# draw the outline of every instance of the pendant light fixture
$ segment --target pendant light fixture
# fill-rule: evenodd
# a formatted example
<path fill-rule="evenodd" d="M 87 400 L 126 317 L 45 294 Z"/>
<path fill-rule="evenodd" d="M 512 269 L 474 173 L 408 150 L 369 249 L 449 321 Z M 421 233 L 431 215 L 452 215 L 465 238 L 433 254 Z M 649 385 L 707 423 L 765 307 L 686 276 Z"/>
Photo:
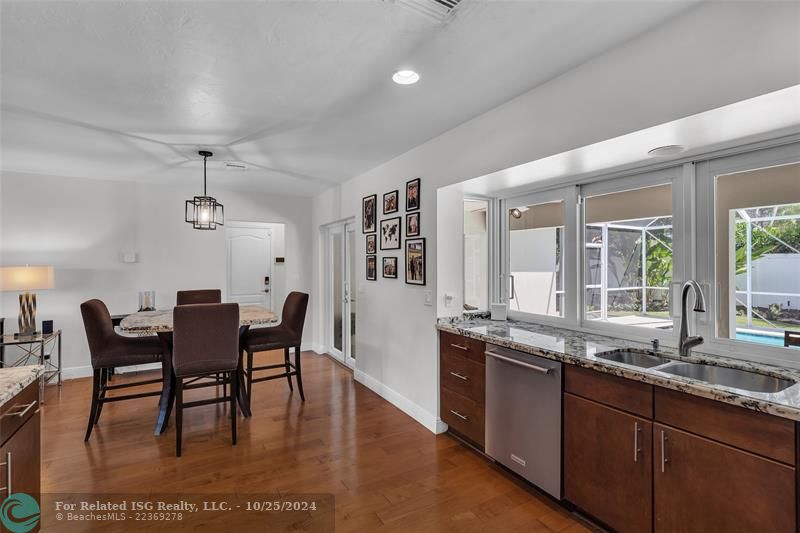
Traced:
<path fill-rule="evenodd" d="M 224 207 L 214 198 L 207 195 L 207 177 L 206 168 L 207 158 L 213 156 L 212 152 L 208 151 L 199 151 L 199 155 L 203 157 L 204 167 L 204 191 L 203 196 L 196 196 L 191 200 L 186 200 L 185 209 L 185 221 L 192 224 L 194 229 L 205 230 L 215 230 L 217 225 L 224 226 Z"/>

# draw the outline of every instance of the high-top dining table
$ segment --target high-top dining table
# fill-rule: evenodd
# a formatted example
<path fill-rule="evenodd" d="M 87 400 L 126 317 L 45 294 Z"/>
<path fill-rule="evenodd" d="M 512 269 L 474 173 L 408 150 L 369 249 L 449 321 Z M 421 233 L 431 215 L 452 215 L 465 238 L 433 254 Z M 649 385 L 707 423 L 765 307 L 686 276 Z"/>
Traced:
<path fill-rule="evenodd" d="M 175 379 L 172 364 L 173 309 L 139 312 L 129 315 L 122 320 L 119 327 L 124 332 L 136 334 L 157 334 L 163 346 L 165 360 L 163 382 L 155 431 L 156 436 L 162 434 L 166 429 L 174 402 L 175 396 Z M 251 326 L 273 324 L 278 322 L 277 316 L 271 311 L 259 305 L 243 304 L 240 307 L 240 340 L 244 336 Z M 248 405 L 247 405 L 241 353 L 240 349 L 239 367 L 237 374 L 239 379 L 238 396 L 238 403 L 243 415 L 247 417 L 252 416 Z"/>

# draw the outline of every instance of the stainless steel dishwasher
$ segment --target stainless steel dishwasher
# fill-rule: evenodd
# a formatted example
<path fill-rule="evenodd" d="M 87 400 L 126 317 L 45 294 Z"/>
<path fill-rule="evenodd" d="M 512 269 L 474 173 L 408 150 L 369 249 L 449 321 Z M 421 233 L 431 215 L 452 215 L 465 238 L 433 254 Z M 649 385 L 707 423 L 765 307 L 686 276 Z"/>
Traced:
<path fill-rule="evenodd" d="M 561 460 L 562 364 L 558 362 L 497 346 L 486 344 L 486 454 L 556 498 L 561 500 Z"/>

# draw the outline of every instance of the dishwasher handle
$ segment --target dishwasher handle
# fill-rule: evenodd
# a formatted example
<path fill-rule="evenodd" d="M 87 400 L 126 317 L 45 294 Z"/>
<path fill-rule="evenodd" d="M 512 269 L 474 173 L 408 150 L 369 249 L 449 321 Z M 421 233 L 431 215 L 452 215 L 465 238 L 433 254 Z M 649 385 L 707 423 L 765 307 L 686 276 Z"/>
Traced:
<path fill-rule="evenodd" d="M 484 352 L 486 356 L 488 356 L 513 364 L 532 370 L 541 374 L 546 375 L 550 373 L 552 369 L 535 365 L 504 356 L 490 350 Z"/>

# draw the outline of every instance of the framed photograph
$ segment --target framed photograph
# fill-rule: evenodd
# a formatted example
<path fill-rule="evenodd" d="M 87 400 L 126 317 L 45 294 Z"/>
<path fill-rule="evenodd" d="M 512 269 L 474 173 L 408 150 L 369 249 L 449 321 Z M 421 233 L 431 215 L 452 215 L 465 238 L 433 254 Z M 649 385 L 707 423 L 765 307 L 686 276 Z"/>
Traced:
<path fill-rule="evenodd" d="M 376 231 L 377 213 L 377 195 L 373 195 L 362 198 L 362 233 L 371 233 Z"/>
<path fill-rule="evenodd" d="M 405 245 L 405 268 L 406 272 L 405 277 L 405 283 L 415 285 L 425 285 L 425 238 L 419 238 L 415 239 L 407 239 Z"/>
<path fill-rule="evenodd" d="M 421 193 L 420 189 L 421 181 L 420 177 L 406 182 L 406 211 L 412 211 L 420 209 L 420 199 Z"/>
<path fill-rule="evenodd" d="M 420 215 L 419 211 L 414 213 L 410 213 L 406 215 L 406 237 L 418 237 L 420 234 Z"/>
<path fill-rule="evenodd" d="M 373 255 L 366 255 L 366 280 L 377 280 L 377 256 Z"/>
<path fill-rule="evenodd" d="M 383 257 L 383 270 L 382 277 L 387 278 L 397 279 L 398 275 L 397 271 L 398 265 L 398 257 Z"/>
<path fill-rule="evenodd" d="M 390 192 L 383 195 L 383 214 L 388 214 L 398 212 L 399 208 L 399 191 L 395 190 Z"/>
<path fill-rule="evenodd" d="M 385 219 L 381 221 L 380 236 L 380 250 L 392 250 L 401 248 L 400 242 L 401 240 L 401 226 L 402 222 L 401 217 L 394 217 L 396 218 Z"/>
<path fill-rule="evenodd" d="M 366 237 L 366 254 L 375 254 L 377 250 L 377 238 L 376 234 L 367 234 Z"/>

